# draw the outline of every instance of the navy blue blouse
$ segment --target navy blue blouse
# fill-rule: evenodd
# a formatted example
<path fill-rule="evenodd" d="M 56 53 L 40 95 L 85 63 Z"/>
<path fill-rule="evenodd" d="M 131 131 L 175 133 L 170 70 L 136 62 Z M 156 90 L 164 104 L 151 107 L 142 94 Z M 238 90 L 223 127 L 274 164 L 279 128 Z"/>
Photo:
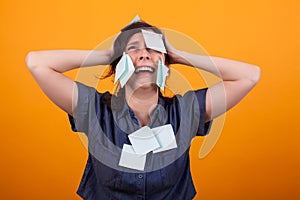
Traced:
<path fill-rule="evenodd" d="M 128 138 L 129 134 L 141 128 L 138 123 L 133 111 L 129 108 L 124 98 L 124 91 L 122 88 L 117 96 L 109 93 L 99 93 L 93 88 L 77 82 L 78 90 L 78 104 L 75 117 L 69 116 L 69 118 L 73 131 L 84 132 L 88 138 L 88 143 L 89 155 L 85 170 L 79 187 L 77 193 L 84 199 L 90 200 L 115 199 L 147 199 L 151 200 L 164 199 L 168 200 L 179 199 L 192 199 L 196 193 L 193 183 L 190 171 L 189 150 L 191 139 L 196 135 L 203 136 L 208 133 L 211 122 L 205 123 L 205 110 L 206 88 L 194 91 L 189 91 L 182 96 L 178 95 L 171 98 L 164 97 L 160 94 L 157 106 L 151 114 L 151 121 L 148 127 L 153 128 L 167 124 L 171 124 L 176 137 L 177 147 L 178 148 L 154 154 L 149 152 L 147 156 L 145 170 L 141 171 L 125 168 L 118 165 L 119 160 L 123 144 L 131 144 Z"/>

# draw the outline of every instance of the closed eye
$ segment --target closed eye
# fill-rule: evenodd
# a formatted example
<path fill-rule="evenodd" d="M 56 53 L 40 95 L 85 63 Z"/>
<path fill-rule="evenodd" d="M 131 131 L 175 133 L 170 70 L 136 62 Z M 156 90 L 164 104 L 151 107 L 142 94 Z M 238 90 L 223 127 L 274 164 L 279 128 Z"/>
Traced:
<path fill-rule="evenodd" d="M 135 50 L 138 48 L 136 46 L 130 46 L 126 49 L 128 50 L 126 51 Z"/>

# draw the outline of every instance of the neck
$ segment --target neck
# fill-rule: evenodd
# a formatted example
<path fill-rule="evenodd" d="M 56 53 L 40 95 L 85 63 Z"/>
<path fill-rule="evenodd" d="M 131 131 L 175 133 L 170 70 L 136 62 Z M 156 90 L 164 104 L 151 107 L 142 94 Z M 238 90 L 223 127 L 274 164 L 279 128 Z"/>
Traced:
<path fill-rule="evenodd" d="M 145 104 L 149 103 L 149 100 L 155 98 L 155 96 L 157 100 L 158 94 L 158 90 L 156 86 L 142 87 L 138 88 L 134 90 L 133 91 L 131 87 L 126 87 L 125 85 L 125 95 L 127 102 L 130 102 L 132 100 L 136 100 L 141 103 Z"/>
<path fill-rule="evenodd" d="M 126 101 L 128 105 L 134 112 L 141 126 L 146 125 L 150 122 L 150 115 L 153 110 L 157 104 L 158 100 L 158 88 L 155 86 L 146 87 L 146 88 L 141 87 L 133 91 L 130 87 L 125 87 L 125 95 Z"/>

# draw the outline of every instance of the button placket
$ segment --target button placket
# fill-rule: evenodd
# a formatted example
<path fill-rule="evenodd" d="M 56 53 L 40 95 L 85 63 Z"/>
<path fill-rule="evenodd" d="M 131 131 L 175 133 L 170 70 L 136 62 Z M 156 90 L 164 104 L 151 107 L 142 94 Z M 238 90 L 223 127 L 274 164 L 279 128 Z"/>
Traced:
<path fill-rule="evenodd" d="M 139 190 L 138 188 L 137 195 L 137 199 L 145 199 L 145 190 L 146 192 L 145 187 L 146 187 L 145 184 L 145 174 L 141 173 L 137 173 L 135 176 L 136 178 L 136 182 L 138 186 Z"/>

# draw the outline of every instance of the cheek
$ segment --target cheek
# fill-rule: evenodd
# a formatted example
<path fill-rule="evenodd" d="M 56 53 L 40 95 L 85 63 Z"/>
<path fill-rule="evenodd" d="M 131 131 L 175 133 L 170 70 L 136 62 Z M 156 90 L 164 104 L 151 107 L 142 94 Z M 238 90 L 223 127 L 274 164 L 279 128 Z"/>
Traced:
<path fill-rule="evenodd" d="M 156 54 L 156 55 L 152 57 L 153 62 L 158 63 L 159 59 L 160 60 L 164 63 L 165 63 L 165 55 L 163 54 Z"/>
<path fill-rule="evenodd" d="M 133 54 L 128 54 L 131 59 L 132 63 L 133 61 L 134 66 L 135 66 L 137 58 L 138 58 L 137 55 Z"/>
<path fill-rule="evenodd" d="M 160 59 L 164 64 L 165 62 L 165 55 L 162 53 L 160 54 L 156 52 L 154 53 L 150 53 L 150 55 L 151 59 L 154 64 L 157 64 Z M 139 55 L 136 53 L 127 53 L 130 57 L 132 61 L 134 64 L 135 66 L 135 62 L 139 59 Z"/>

